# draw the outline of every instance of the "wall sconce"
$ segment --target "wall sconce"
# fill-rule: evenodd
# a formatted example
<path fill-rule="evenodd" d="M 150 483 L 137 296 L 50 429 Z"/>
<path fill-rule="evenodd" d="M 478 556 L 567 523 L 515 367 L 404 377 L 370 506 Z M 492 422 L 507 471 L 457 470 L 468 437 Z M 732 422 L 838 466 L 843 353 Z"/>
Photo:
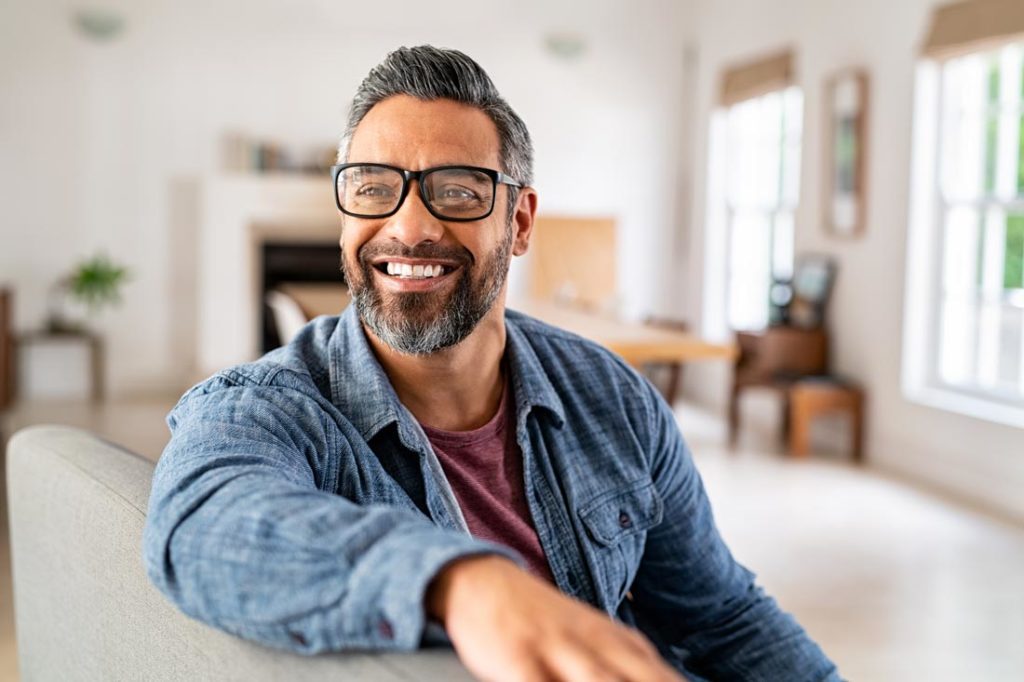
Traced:
<path fill-rule="evenodd" d="M 100 8 L 87 8 L 76 10 L 73 15 L 73 23 L 80 33 L 89 40 L 100 43 L 110 42 L 123 32 L 125 22 L 123 16 L 112 10 Z"/>
<path fill-rule="evenodd" d="M 582 35 L 568 32 L 553 32 L 545 35 L 544 42 L 547 51 L 552 55 L 564 61 L 573 61 L 579 59 L 584 53 L 587 47 L 585 39 Z"/>

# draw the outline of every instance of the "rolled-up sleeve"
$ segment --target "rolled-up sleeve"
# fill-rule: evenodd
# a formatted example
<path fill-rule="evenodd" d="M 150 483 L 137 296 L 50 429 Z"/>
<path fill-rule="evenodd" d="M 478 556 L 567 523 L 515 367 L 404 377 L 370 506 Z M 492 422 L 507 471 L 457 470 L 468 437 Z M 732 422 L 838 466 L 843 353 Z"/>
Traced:
<path fill-rule="evenodd" d="M 357 432 L 349 423 L 327 415 L 317 400 L 293 389 L 256 385 L 236 385 L 222 378 L 186 395 L 167 419 L 173 435 L 155 470 L 143 543 L 146 572 L 159 590 L 188 615 L 233 634 L 265 644 L 302 653 L 353 649 L 410 650 L 420 646 L 425 629 L 424 594 L 431 580 L 451 561 L 476 554 L 497 553 L 522 561 L 508 550 L 435 525 L 417 509 L 387 504 L 360 504 L 335 492 L 339 463 L 350 461 Z"/>
<path fill-rule="evenodd" d="M 669 407 L 652 394 L 649 399 L 652 477 L 664 504 L 664 520 L 649 533 L 638 575 L 632 589 L 636 611 L 679 656 L 687 671 L 715 680 L 771 681 L 784 679 L 789 682 L 840 680 L 835 667 L 795 620 L 757 585 L 753 574 L 735 561 L 717 530 L 702 482 Z"/>

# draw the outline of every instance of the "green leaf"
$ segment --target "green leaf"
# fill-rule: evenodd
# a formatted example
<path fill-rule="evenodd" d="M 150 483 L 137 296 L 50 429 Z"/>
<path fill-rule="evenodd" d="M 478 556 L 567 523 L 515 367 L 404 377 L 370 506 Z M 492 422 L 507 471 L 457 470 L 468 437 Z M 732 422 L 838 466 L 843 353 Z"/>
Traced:
<path fill-rule="evenodd" d="M 121 301 L 120 289 L 129 278 L 128 270 L 124 267 L 114 264 L 105 254 L 100 254 L 77 265 L 67 280 L 71 297 L 86 305 L 94 314 L 104 307 L 115 305 Z"/>

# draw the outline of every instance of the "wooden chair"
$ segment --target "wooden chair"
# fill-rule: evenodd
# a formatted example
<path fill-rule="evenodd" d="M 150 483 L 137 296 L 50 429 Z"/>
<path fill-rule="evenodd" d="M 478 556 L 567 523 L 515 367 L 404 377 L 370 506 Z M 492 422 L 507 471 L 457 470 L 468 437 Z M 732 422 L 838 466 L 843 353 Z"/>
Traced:
<path fill-rule="evenodd" d="M 828 338 L 824 328 L 804 329 L 786 326 L 770 327 L 762 332 L 737 332 L 737 342 L 740 352 L 735 363 L 728 412 L 729 444 L 735 446 L 740 424 L 739 402 L 743 390 L 754 387 L 770 388 L 780 392 L 783 399 L 782 421 L 784 436 L 789 434 L 789 389 L 796 380 L 804 377 L 826 374 Z"/>

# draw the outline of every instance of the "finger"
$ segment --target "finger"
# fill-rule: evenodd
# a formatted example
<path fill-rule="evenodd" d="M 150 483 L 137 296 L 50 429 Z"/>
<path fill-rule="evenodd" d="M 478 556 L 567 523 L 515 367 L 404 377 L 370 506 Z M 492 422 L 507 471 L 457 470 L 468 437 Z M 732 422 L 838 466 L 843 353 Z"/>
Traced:
<path fill-rule="evenodd" d="M 606 663 L 588 648 L 569 640 L 556 647 L 552 647 L 545 655 L 545 664 L 558 682 L 625 682 L 625 678 L 607 667 Z"/>
<path fill-rule="evenodd" d="M 473 678 L 483 682 L 550 682 L 554 679 L 539 662 L 521 659 L 505 665 L 491 663 L 486 669 L 466 664 L 466 669 L 472 674 Z"/>
<path fill-rule="evenodd" d="M 683 682 L 683 678 L 664 662 L 654 646 L 639 633 L 622 628 L 611 641 L 590 644 L 601 661 L 604 668 L 619 679 L 629 682 Z"/>

